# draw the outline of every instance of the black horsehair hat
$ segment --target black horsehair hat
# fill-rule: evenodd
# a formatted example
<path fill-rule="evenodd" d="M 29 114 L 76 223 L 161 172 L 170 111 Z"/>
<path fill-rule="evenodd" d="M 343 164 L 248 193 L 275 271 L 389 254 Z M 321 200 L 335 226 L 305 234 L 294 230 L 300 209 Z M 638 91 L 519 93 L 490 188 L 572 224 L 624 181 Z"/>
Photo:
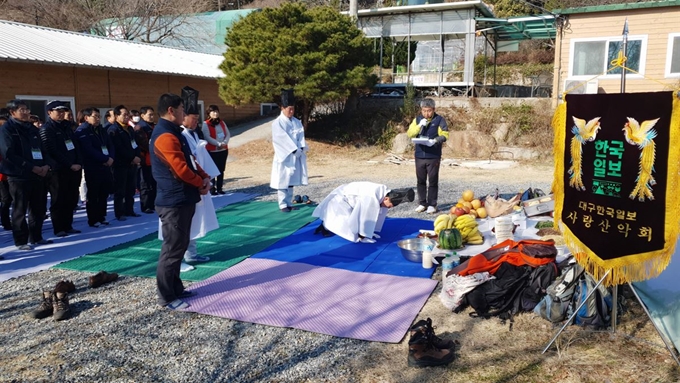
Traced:
<path fill-rule="evenodd" d="M 292 87 L 291 89 L 284 89 L 282 90 L 281 99 L 281 105 L 282 107 L 295 106 L 296 99 L 295 98 Z"/>
<path fill-rule="evenodd" d="M 198 96 L 199 94 L 198 90 L 196 90 L 186 85 L 181 91 L 181 96 L 183 100 L 184 108 L 186 114 L 195 115 L 199 114 Z"/>
<path fill-rule="evenodd" d="M 403 201 L 412 202 L 415 197 L 415 191 L 411 188 L 406 189 L 400 189 L 392 190 L 387 193 L 387 197 L 389 197 L 394 207 L 398 205 Z"/>

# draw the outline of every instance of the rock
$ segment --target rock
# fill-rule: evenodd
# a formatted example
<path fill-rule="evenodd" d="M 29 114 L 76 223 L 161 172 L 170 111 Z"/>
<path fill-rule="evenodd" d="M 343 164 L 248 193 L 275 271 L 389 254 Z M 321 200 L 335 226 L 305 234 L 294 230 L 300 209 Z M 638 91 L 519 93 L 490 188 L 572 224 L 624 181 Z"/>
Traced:
<path fill-rule="evenodd" d="M 492 124 L 494 125 L 494 129 L 492 133 L 492 135 L 495 139 L 497 143 L 502 143 L 506 141 L 506 137 L 507 137 L 509 129 L 509 124 L 505 122 L 501 122 L 503 123 Z"/>
<path fill-rule="evenodd" d="M 492 153 L 496 151 L 497 144 L 493 136 L 479 131 L 451 131 L 449 134 L 449 138 L 446 143 L 447 147 L 451 150 L 454 156 L 458 158 L 462 157 L 469 158 L 489 158 Z"/>
<path fill-rule="evenodd" d="M 394 138 L 392 144 L 392 148 L 391 152 L 393 153 L 400 154 L 405 153 L 410 150 L 411 146 L 411 141 L 408 137 L 406 133 L 398 133 Z"/>

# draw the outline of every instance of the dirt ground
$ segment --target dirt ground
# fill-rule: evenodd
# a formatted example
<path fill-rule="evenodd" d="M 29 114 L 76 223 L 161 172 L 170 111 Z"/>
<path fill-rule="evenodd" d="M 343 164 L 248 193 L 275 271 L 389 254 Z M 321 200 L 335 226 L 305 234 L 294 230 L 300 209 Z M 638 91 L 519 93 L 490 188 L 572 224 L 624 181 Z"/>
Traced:
<path fill-rule="evenodd" d="M 675 382 L 680 380 L 680 372 L 641 307 L 624 287 L 621 294 L 629 297 L 625 311 L 621 315 L 617 333 L 603 332 L 594 333 L 571 325 L 551 349 L 543 355 L 543 349 L 558 329 L 548 322 L 530 313 L 518 315 L 512 327 L 493 318 L 488 320 L 470 317 L 467 312 L 454 315 L 439 302 L 439 286 L 433 293 L 420 313 L 419 318 L 431 317 L 439 335 L 458 341 L 457 359 L 448 367 L 422 369 L 404 368 L 407 355 L 407 339 L 398 344 L 371 343 L 373 358 L 356 360 L 357 368 L 367 372 L 361 381 L 368 382 L 647 382 Z M 342 148 L 311 141 L 308 160 L 310 180 L 325 181 L 336 179 L 376 179 L 413 177 L 413 166 L 384 162 L 390 155 L 375 148 Z M 236 189 L 268 184 L 273 153 L 271 142 L 263 138 L 229 151 L 230 162 L 227 166 L 228 182 Z M 470 169 L 459 166 L 442 166 L 439 180 L 492 181 L 502 179 L 550 184 L 553 176 L 553 163 L 523 163 L 522 166 L 499 170 Z M 443 158 L 454 159 L 450 153 Z"/>
<path fill-rule="evenodd" d="M 360 180 L 371 180 L 377 176 L 382 179 L 400 179 L 404 177 L 414 178 L 414 166 L 406 164 L 400 165 L 384 161 L 391 155 L 376 148 L 368 147 L 357 148 L 351 147 L 340 147 L 313 141 L 308 143 L 310 150 L 308 157 L 309 178 L 323 181 L 353 178 Z M 269 183 L 273 150 L 271 142 L 266 139 L 260 139 L 230 150 L 229 161 L 227 168 L 227 177 L 231 188 L 238 189 L 244 187 Z M 488 170 L 458 166 L 442 166 L 440 170 L 440 180 L 465 180 L 469 182 L 483 180 L 495 180 L 501 177 L 523 183 L 540 182 L 549 184 L 553 176 L 553 163 L 523 163 L 522 166 L 499 170 Z M 455 160 L 453 153 L 445 153 L 443 159 Z M 402 157 L 407 160 L 413 156 L 405 153 Z M 455 159 L 458 163 L 461 159 Z"/>

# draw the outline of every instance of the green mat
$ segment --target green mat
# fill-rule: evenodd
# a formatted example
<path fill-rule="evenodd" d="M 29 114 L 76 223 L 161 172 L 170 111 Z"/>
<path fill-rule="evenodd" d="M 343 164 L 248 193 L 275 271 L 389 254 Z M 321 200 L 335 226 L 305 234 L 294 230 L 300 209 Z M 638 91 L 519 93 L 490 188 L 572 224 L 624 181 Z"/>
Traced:
<path fill-rule="evenodd" d="M 183 280 L 200 281 L 212 276 L 236 264 L 294 232 L 315 219 L 311 215 L 314 205 L 299 205 L 299 209 L 286 213 L 280 213 L 277 202 L 249 201 L 229 205 L 217 211 L 217 216 L 220 228 L 210 232 L 204 237 L 197 240 L 197 249 L 199 254 L 209 256 L 210 262 L 192 264 L 196 269 L 180 274 Z M 156 232 L 138 239 L 114 246 L 110 248 L 56 265 L 54 268 L 93 272 L 104 270 L 122 275 L 155 277 L 158 257 L 162 244 Z"/>

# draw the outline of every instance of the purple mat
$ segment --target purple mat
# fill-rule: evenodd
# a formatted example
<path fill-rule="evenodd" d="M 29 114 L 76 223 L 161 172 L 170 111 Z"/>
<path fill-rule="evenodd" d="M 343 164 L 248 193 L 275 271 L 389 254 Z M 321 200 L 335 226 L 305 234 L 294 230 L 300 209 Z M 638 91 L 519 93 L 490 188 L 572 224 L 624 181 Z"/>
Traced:
<path fill-rule="evenodd" d="M 189 311 L 243 321 L 281 327 L 288 327 L 347 338 L 396 343 L 402 339 L 438 282 L 429 279 L 356 272 L 333 268 L 320 267 L 302 263 L 250 258 L 212 277 L 192 285 L 190 289 L 199 294 L 186 300 L 191 306 L 185 311 Z"/>

